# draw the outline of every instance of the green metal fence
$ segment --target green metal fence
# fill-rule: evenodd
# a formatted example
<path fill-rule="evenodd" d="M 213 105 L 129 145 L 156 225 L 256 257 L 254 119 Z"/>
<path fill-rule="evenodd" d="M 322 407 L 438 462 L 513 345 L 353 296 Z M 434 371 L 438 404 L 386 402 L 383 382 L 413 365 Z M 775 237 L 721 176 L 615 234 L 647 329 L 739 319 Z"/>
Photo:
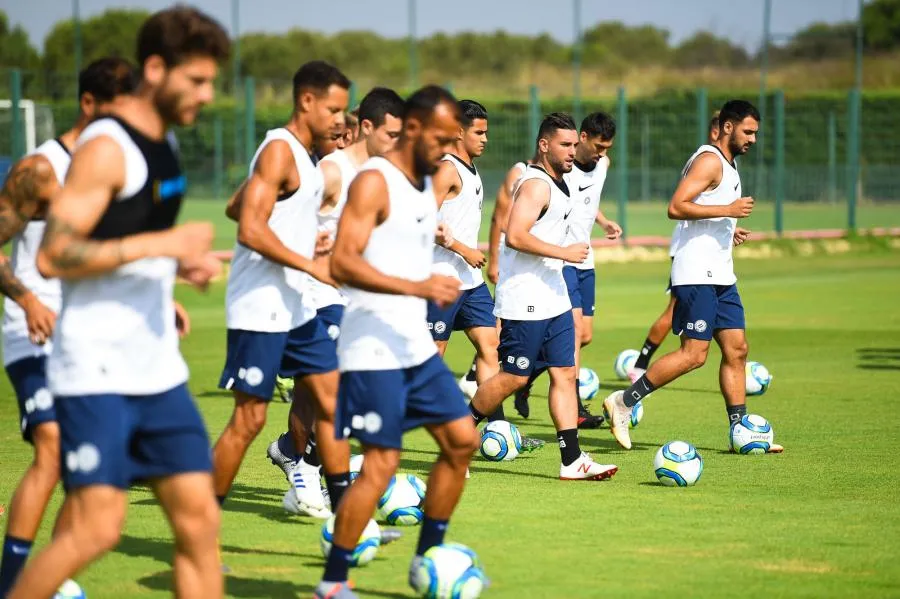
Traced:
<path fill-rule="evenodd" d="M 900 160 L 900 93 L 861 95 L 853 91 L 793 98 L 775 89 L 764 96 L 765 114 L 761 143 L 739 162 L 744 192 L 757 198 L 757 207 L 748 224 L 755 230 L 780 232 L 797 230 L 869 228 L 875 226 L 900 226 L 900 187 L 896 173 Z M 616 118 L 618 133 L 612 153 L 612 171 L 606 185 L 602 207 L 612 217 L 618 218 L 629 236 L 666 235 L 672 230 L 664 209 L 685 161 L 705 137 L 709 117 L 730 95 L 703 89 L 664 93 L 650 98 L 634 98 L 621 88 L 617 97 L 599 101 L 582 98 L 578 107 L 573 100 L 544 99 L 534 85 L 525 96 L 486 103 L 490 114 L 489 148 L 478 164 L 491 198 L 509 166 L 531 155 L 541 115 L 554 110 L 607 111 Z M 223 201 L 246 175 L 246 166 L 265 130 L 282 125 L 291 110 L 283 101 L 284 82 L 260 82 L 247 77 L 239 89 L 220 94 L 216 104 L 203 111 L 195 127 L 177 132 L 189 180 L 192 198 Z M 8 101 L 0 111 L 0 167 L 26 152 L 28 139 L 40 143 L 45 136 L 63 132 L 76 119 L 75 77 L 55 73 L 0 70 L 0 101 Z M 458 88 L 453 90 L 462 98 L 466 91 Z M 355 98 L 365 91 L 354 89 Z"/>

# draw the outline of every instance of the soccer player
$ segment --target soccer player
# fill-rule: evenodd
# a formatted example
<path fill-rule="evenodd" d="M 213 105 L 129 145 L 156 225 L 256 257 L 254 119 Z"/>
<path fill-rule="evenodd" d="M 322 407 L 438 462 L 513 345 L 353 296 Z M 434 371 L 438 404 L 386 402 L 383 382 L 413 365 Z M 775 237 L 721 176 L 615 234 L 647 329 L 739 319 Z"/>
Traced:
<path fill-rule="evenodd" d="M 327 264 L 313 259 L 318 230 L 316 218 L 324 182 L 311 154 L 316 144 L 330 135 L 347 105 L 350 82 L 336 67 L 321 61 L 311 61 L 300 67 L 293 77 L 294 111 L 286 126 L 269 131 L 257 150 L 239 198 L 238 236 L 226 291 L 227 350 L 226 363 L 218 385 L 233 392 L 235 403 L 232 417 L 216 443 L 213 454 L 215 490 L 220 502 L 224 502 L 248 447 L 263 428 L 277 375 L 292 377 L 313 397 L 328 491 L 335 504 L 349 483 L 349 444 L 335 441 L 333 421 L 338 379 L 335 343 L 304 296 L 307 289 L 307 274 L 323 282 L 332 283 Z M 298 501 L 308 512 L 325 518 L 329 515 L 319 483 L 318 468 L 310 468 L 292 476 Z M 301 419 L 304 406 L 295 400 L 291 405 Z M 305 439 L 296 439 L 296 446 L 305 447 Z"/>
<path fill-rule="evenodd" d="M 212 486 L 207 430 L 186 386 L 189 371 L 178 349 L 172 294 L 176 273 L 202 289 L 221 269 L 221 263 L 209 253 L 214 231 L 210 223 L 175 224 L 186 185 L 169 127 L 192 125 L 200 108 L 213 99 L 215 77 L 229 50 L 228 36 L 218 23 L 195 9 L 180 6 L 153 14 L 138 31 L 137 56 L 142 78 L 135 95 L 118 98 L 107 116 L 96 119 L 80 133 L 63 188 L 51 203 L 37 262 L 40 275 L 62 279 L 62 302 L 47 363 L 48 386 L 54 398 L 61 437 L 62 476 L 72 517 L 41 553 L 24 568 L 8 597 L 14 599 L 51 597 L 62 582 L 117 545 L 127 509 L 127 489 L 134 480 L 149 482 L 174 532 L 174 594 L 180 597 L 223 597 L 223 582 L 215 544 L 220 518 Z"/>
<path fill-rule="evenodd" d="M 460 110 L 450 92 L 431 85 L 412 94 L 404 105 L 402 133 L 394 150 L 368 161 L 352 184 L 339 226 L 330 267 L 334 276 L 345 288 L 348 298 L 339 345 L 341 379 L 336 430 L 348 432 L 362 443 L 365 460 L 361 473 L 337 508 L 333 543 L 322 580 L 315 592 L 315 598 L 350 599 L 357 597 L 347 584 L 349 562 L 360 535 L 399 464 L 403 432 L 423 425 L 439 445 L 440 453 L 429 478 L 420 535 L 413 565 L 428 548 L 442 543 L 449 519 L 462 492 L 468 463 L 477 445 L 477 435 L 457 383 L 439 356 L 426 328 L 427 300 L 447 306 L 459 297 L 460 280 L 431 272 L 437 214 L 431 176 L 458 136 Z"/>
<path fill-rule="evenodd" d="M 582 263 L 589 254 L 588 244 L 581 242 L 565 245 L 571 210 L 570 189 L 563 176 L 572 169 L 578 138 L 575 123 L 567 113 L 553 113 L 544 118 L 540 126 L 537 145 L 538 160 L 527 168 L 514 193 L 496 292 L 495 315 L 501 319 L 500 347 L 501 371 L 479 387 L 470 405 L 474 419 L 479 422 L 507 397 L 526 384 L 538 360 L 548 366 L 550 378 L 549 407 L 557 433 L 561 456 L 560 480 L 600 480 L 611 477 L 618 469 L 613 465 L 600 465 L 580 449 L 577 425 L 578 417 L 576 379 L 574 360 L 576 339 L 571 305 L 562 272 L 564 262 Z"/>
<path fill-rule="evenodd" d="M 617 239 L 622 233 L 621 227 L 615 222 L 606 218 L 599 207 L 600 200 L 610 163 L 607 153 L 612 146 L 615 135 L 615 122 L 609 115 L 597 111 L 587 116 L 582 123 L 573 167 L 566 177 L 573 198 L 566 243 L 587 243 L 590 253 L 582 263 L 567 263 L 563 268 L 563 274 L 572 306 L 576 340 L 575 357 L 575 372 L 579 372 L 581 348 L 592 342 L 594 305 L 596 282 L 593 251 L 591 247 L 591 234 L 595 223 L 603 229 L 608 239 Z M 603 421 L 603 417 L 590 414 L 578 396 L 578 428 L 587 429 L 599 428 Z M 542 365 L 533 372 L 527 385 L 515 393 L 516 405 L 527 405 L 530 389 L 535 379 L 544 370 Z"/>
<path fill-rule="evenodd" d="M 737 289 L 732 256 L 732 247 L 746 240 L 750 232 L 737 226 L 737 220 L 751 215 L 754 200 L 741 195 L 741 180 L 735 165 L 735 158 L 746 153 L 755 142 L 761 117 L 754 105 L 742 100 L 730 100 L 719 112 L 720 134 L 715 143 L 702 145 L 689 159 L 683 171 L 683 177 L 669 204 L 668 216 L 679 223 L 671 275 L 674 298 L 673 331 L 681 337 L 681 347 L 653 363 L 646 372 L 626 390 L 613 392 L 603 401 L 611 420 L 611 431 L 622 448 L 631 449 L 629 425 L 632 406 L 652 392 L 705 363 L 711 340 L 715 339 L 722 352 L 719 379 L 730 425 L 739 421 L 746 411 L 745 367 L 748 348 L 746 339 L 744 310 Z M 774 445 L 768 450 L 774 454 L 783 451 L 782 446 Z"/>
<path fill-rule="evenodd" d="M 667 307 L 651 326 L 635 364 L 628 373 L 632 384 L 645 373 L 652 357 L 655 352 L 665 339 L 667 332 L 671 330 L 673 313 L 675 302 L 675 297 L 671 292 L 671 277 L 666 289 L 669 299 Z M 713 144 L 717 141 L 719 134 L 719 115 L 717 111 L 711 118 L 708 129 L 708 144 Z M 676 225 L 671 239 L 669 255 L 673 258 L 677 240 L 678 225 Z"/>
<path fill-rule="evenodd" d="M 108 111 L 116 96 L 133 93 L 138 81 L 134 67 L 122 58 L 104 58 L 93 62 L 79 74 L 79 116 L 73 127 L 57 138 L 49 140 L 12 166 L 0 195 L 0 246 L 14 239 L 11 262 L 0 252 L 0 291 L 5 297 L 3 323 L 3 356 L 5 369 L 18 399 L 22 438 L 33 445 L 34 457 L 11 499 L 0 567 L 0 597 L 5 597 L 27 558 L 53 490 L 60 478 L 60 435 L 52 398 L 47 385 L 45 365 L 52 348 L 50 340 L 61 301 L 60 282 L 56 279 L 44 279 L 37 270 L 36 254 L 45 229 L 45 218 L 51 199 L 62 186 L 77 138 L 98 112 Z M 62 520 L 57 526 L 66 526 Z"/>

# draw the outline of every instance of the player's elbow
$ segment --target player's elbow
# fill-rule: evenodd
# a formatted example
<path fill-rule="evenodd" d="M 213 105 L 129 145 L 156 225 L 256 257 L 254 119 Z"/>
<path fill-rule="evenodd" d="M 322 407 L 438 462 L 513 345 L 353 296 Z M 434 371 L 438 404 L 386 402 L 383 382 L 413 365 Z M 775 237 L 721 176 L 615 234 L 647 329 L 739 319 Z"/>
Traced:
<path fill-rule="evenodd" d="M 53 278 L 57 278 L 61 276 L 61 274 L 54 264 L 54 259 L 51 253 L 51 251 L 46 248 L 40 248 L 36 258 L 36 266 L 41 276 L 48 279 Z"/>
<path fill-rule="evenodd" d="M 674 220 L 681 220 L 685 217 L 680 207 L 676 202 L 673 201 L 669 204 L 667 213 L 669 219 Z"/>
<path fill-rule="evenodd" d="M 333 253 L 329 262 L 330 274 L 336 283 L 340 285 L 345 285 L 351 282 L 350 270 L 348 267 L 348 263 L 343 252 L 335 250 Z"/>
<path fill-rule="evenodd" d="M 524 233 L 516 229 L 509 229 L 506 233 L 506 246 L 517 251 L 523 249 Z"/>
<path fill-rule="evenodd" d="M 238 242 L 242 245 L 252 250 L 257 251 L 261 237 L 262 239 L 260 228 L 257 224 L 251 220 L 244 219 L 239 222 L 237 237 Z"/>

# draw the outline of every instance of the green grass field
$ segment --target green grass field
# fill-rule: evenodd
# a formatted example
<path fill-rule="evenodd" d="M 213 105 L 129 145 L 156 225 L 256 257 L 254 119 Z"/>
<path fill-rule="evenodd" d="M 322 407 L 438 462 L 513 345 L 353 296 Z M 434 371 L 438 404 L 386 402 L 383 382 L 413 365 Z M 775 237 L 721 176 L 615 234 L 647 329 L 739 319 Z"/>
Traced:
<path fill-rule="evenodd" d="M 809 203 L 787 203 L 784 210 L 784 230 L 842 229 L 846 227 L 847 213 L 845 204 Z M 629 236 L 644 236 L 649 235 L 670 237 L 674 222 L 667 219 L 665 204 L 659 202 L 637 203 L 629 204 L 626 215 Z M 224 202 L 209 200 L 186 201 L 182 209 L 182 218 L 194 220 L 210 220 L 216 224 L 215 250 L 231 249 L 234 245 L 236 226 L 224 216 Z M 863 228 L 878 227 L 900 227 L 900 204 L 884 203 L 863 205 L 858 208 L 857 219 L 858 226 Z M 742 222 L 742 226 L 761 232 L 774 231 L 774 208 L 771 204 L 761 203 L 756 206 L 752 216 Z M 485 205 L 480 237 L 485 242 L 488 238 L 492 206 Z M 614 219 L 618 218 L 615 205 L 601 206 L 607 216 Z M 595 227 L 594 237 L 602 238 L 604 233 Z"/>
<path fill-rule="evenodd" d="M 526 433 L 549 441 L 544 450 L 501 465 L 474 459 L 471 477 L 447 538 L 466 543 L 479 552 L 493 585 L 483 596 L 498 598 L 633 597 L 900 597 L 900 475 L 897 470 L 899 415 L 894 394 L 900 390 L 900 252 L 880 252 L 776 260 L 742 260 L 738 265 L 747 313 L 751 357 L 766 364 L 776 377 L 767 395 L 750 401 L 750 409 L 769 418 L 787 451 L 781 456 L 744 457 L 726 454 L 727 422 L 716 380 L 717 352 L 712 350 L 708 366 L 659 391 L 645 403 L 644 421 L 633 432 L 634 450 L 619 451 L 607 429 L 582 433 L 582 445 L 599 460 L 620 465 L 619 475 L 605 483 L 562 483 L 556 479 L 559 458 L 544 400 L 545 383 L 537 385 L 531 420 L 512 419 Z M 286 425 L 287 405 L 272 404 L 268 426 L 250 451 L 223 516 L 223 558 L 232 570 L 226 581 L 231 597 L 309 597 L 323 567 L 318 547 L 319 522 L 287 515 L 280 506 L 286 480 L 265 458 L 265 446 Z M 91 599 L 169 596 L 172 543 L 164 518 L 148 490 L 133 490 L 125 533 L 118 549 L 78 577 Z M 619 350 L 640 345 L 648 325 L 664 304 L 665 263 L 604 265 L 599 273 L 596 333 L 584 359 L 604 380 L 602 394 L 620 385 L 612 379 L 612 361 Z M 231 399 L 215 389 L 224 357 L 223 290 L 221 283 L 204 296 L 181 286 L 176 294 L 191 310 L 194 331 L 182 347 L 191 367 L 191 385 L 215 439 L 229 416 Z M 373 564 L 352 573 L 362 597 L 412 597 L 404 581 L 418 530 L 408 528 L 406 538 L 381 550 Z M 653 454 L 660 445 L 676 438 L 695 443 L 706 463 L 697 487 L 676 490 L 657 485 L 652 468 Z M 12 392 L 4 376 L 0 389 L 5 400 L 0 421 L 0 501 L 6 502 L 29 459 L 29 449 L 19 438 Z M 434 446 L 423 433 L 409 434 L 402 469 L 424 477 L 434 456 Z M 455 372 L 466 367 L 471 351 L 457 336 L 447 357 Z"/>

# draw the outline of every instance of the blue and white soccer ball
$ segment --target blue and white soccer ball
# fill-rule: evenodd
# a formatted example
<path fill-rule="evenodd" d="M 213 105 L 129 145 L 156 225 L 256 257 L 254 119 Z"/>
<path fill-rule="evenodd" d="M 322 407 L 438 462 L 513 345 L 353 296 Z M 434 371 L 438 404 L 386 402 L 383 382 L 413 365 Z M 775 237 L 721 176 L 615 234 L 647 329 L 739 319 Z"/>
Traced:
<path fill-rule="evenodd" d="M 747 395 L 756 396 L 764 394 L 767 390 L 773 378 L 766 367 L 760 363 L 755 361 L 749 361 L 746 365 L 746 391 Z"/>
<path fill-rule="evenodd" d="M 351 456 L 349 462 L 349 470 L 351 482 L 354 482 L 359 475 L 364 461 L 364 454 L 355 454 Z"/>
<path fill-rule="evenodd" d="M 654 467 L 657 478 L 663 485 L 683 487 L 694 485 L 699 479 L 703 470 L 703 461 L 701 456 L 691 444 L 683 441 L 674 441 L 666 444 L 657 451 L 654 460 Z"/>
<path fill-rule="evenodd" d="M 595 371 L 589 368 L 583 367 L 579 369 L 578 384 L 579 397 L 584 401 L 590 401 L 596 396 L 599 391 L 600 380 Z"/>
<path fill-rule="evenodd" d="M 362 566 L 372 561 L 376 555 L 381 542 L 381 531 L 379 526 L 374 519 L 370 519 L 361 535 L 359 540 L 351 556 L 350 566 Z M 333 538 L 335 516 L 332 515 L 323 526 L 320 538 L 320 549 L 324 557 L 328 557 L 332 546 Z"/>
<path fill-rule="evenodd" d="M 82 588 L 74 580 L 66 580 L 59 588 L 53 598 L 54 599 L 86 599 L 86 595 Z"/>
<path fill-rule="evenodd" d="M 510 422 L 498 420 L 488 423 L 482 430 L 480 449 L 482 456 L 489 461 L 507 461 L 515 459 L 522 450 L 522 439 L 517 427 Z"/>
<path fill-rule="evenodd" d="M 477 599 L 488 582 L 476 553 L 464 545 L 456 543 L 447 543 L 430 548 L 422 557 L 411 577 L 411 581 L 418 596 L 430 599 Z"/>
<path fill-rule="evenodd" d="M 642 401 L 638 401 L 632 408 L 631 413 L 631 417 L 629 423 L 629 428 L 634 428 L 639 424 L 643 416 L 644 411 Z M 611 422 L 610 417 L 605 405 L 603 407 L 603 414 L 607 423 Z"/>
<path fill-rule="evenodd" d="M 770 423 L 762 416 L 751 414 L 743 417 L 731 427 L 730 434 L 731 445 L 734 451 L 741 454 L 750 454 L 759 455 L 767 453 L 774 440 L 774 432 Z"/>
<path fill-rule="evenodd" d="M 420 524 L 424 516 L 423 506 L 426 490 L 426 486 L 424 482 L 413 474 L 398 474 L 393 476 L 385 492 L 378 502 L 376 516 L 379 520 L 384 521 L 392 525 L 405 525 L 410 526 Z"/>
<path fill-rule="evenodd" d="M 636 361 L 640 354 L 637 350 L 631 349 L 625 349 L 617 357 L 614 364 L 615 375 L 621 380 L 628 380 L 628 372 L 633 368 Z"/>

